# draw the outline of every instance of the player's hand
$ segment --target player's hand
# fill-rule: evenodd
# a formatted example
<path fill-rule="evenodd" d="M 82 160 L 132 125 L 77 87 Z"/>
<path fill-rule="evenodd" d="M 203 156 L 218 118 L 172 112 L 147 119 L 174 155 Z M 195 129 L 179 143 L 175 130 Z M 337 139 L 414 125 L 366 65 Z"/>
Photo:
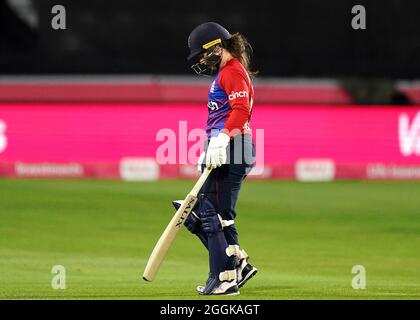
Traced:
<path fill-rule="evenodd" d="M 220 132 L 218 136 L 211 138 L 208 147 L 207 151 L 206 164 L 207 169 L 213 169 L 221 166 L 226 163 L 227 159 L 227 147 L 231 138 L 227 134 Z"/>
<path fill-rule="evenodd" d="M 204 164 L 205 152 L 202 152 L 199 157 L 197 165 L 197 168 L 198 172 L 202 173 L 202 165 Z"/>

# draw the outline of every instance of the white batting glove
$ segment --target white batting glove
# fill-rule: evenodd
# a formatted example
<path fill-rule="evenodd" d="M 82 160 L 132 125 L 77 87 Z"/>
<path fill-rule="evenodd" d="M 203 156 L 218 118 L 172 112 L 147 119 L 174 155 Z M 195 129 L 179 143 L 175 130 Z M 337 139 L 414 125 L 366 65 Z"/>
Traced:
<path fill-rule="evenodd" d="M 199 157 L 197 165 L 197 168 L 198 172 L 202 173 L 202 163 L 203 165 L 205 158 L 204 160 L 205 156 L 205 152 L 202 152 Z"/>
<path fill-rule="evenodd" d="M 231 138 L 227 134 L 220 132 L 218 136 L 211 138 L 208 147 L 207 151 L 206 164 L 207 169 L 213 169 L 221 166 L 226 163 L 227 159 L 227 147 Z"/>

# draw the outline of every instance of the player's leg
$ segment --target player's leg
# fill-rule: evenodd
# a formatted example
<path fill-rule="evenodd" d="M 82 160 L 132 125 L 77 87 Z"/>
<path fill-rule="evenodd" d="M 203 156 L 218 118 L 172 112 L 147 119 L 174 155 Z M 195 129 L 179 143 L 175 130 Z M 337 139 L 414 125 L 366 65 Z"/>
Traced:
<path fill-rule="evenodd" d="M 207 249 L 208 249 L 208 243 L 207 234 L 203 231 L 202 226 L 202 222 L 200 216 L 200 203 L 198 200 L 197 202 L 193 209 L 191 213 L 185 220 L 184 224 L 187 229 L 192 233 L 196 235 Z M 176 200 L 172 202 L 176 210 L 181 206 L 182 202 L 182 200 Z"/>
<path fill-rule="evenodd" d="M 240 189 L 243 181 L 253 165 L 254 151 L 252 140 L 242 136 L 237 136 L 236 143 L 240 143 L 239 149 L 236 144 L 231 145 L 229 158 L 232 159 L 229 165 L 225 165 L 213 171 L 203 188 L 198 203 L 185 223 L 188 230 L 197 236 L 209 251 L 210 273 L 205 286 L 198 286 L 197 290 L 202 294 L 225 294 L 234 287 L 233 283 L 237 282 L 242 287 L 258 270 L 249 263 L 248 254 L 239 247 L 238 234 L 234 224 L 236 213 L 236 205 Z M 232 276 L 228 276 L 233 267 L 236 272 L 236 279 Z M 227 281 L 221 281 L 216 274 L 223 274 Z M 225 237 L 225 242 L 220 236 L 221 230 Z M 203 219 L 207 229 L 203 230 Z"/>
<path fill-rule="evenodd" d="M 238 240 L 238 235 L 235 227 L 233 221 L 236 214 L 235 208 L 240 188 L 241 181 L 244 179 L 245 174 L 245 170 L 240 168 L 235 171 L 233 169 L 229 175 L 229 166 L 223 166 L 213 173 L 212 173 L 203 187 L 200 193 L 213 194 L 217 202 L 216 211 L 221 212 L 219 215 L 227 241 L 229 245 L 239 245 Z M 200 198 L 195 205 L 191 213 L 186 219 L 184 223 L 185 227 L 192 233 L 196 235 L 208 250 L 208 243 L 207 234 L 203 231 L 200 210 Z M 181 206 L 183 200 L 176 200 L 172 202 L 176 210 Z M 222 196 L 215 196 L 217 194 L 222 194 Z"/>
<path fill-rule="evenodd" d="M 236 258 L 232 252 L 228 250 L 229 247 L 224 234 L 221 220 L 217 210 L 217 201 L 214 193 L 202 193 L 200 197 L 202 229 L 207 233 L 210 271 L 209 277 L 204 288 L 200 291 L 198 287 L 199 293 L 206 295 L 215 295 L 238 294 L 239 292 L 236 279 L 237 275 L 236 270 Z"/>
<path fill-rule="evenodd" d="M 213 170 L 207 180 L 200 192 L 198 201 L 193 210 L 184 223 L 188 230 L 197 236 L 208 250 L 210 270 L 208 279 L 205 286 L 199 286 L 197 289 L 200 294 L 211 295 L 216 295 L 237 294 L 239 293 L 236 281 L 236 258 L 232 252 L 227 250 L 228 246 L 225 235 L 223 231 L 221 216 L 218 212 L 220 211 L 217 196 L 219 175 L 223 172 L 222 167 Z M 181 201 L 173 201 L 175 208 L 179 208 Z"/>
<path fill-rule="evenodd" d="M 241 287 L 252 277 L 257 273 L 257 269 L 250 264 L 248 255 L 239 245 L 238 234 L 234 222 L 237 216 L 236 207 L 241 187 L 244 180 L 251 170 L 254 163 L 255 155 L 254 146 L 251 137 L 247 135 L 243 136 L 239 135 L 235 137 L 233 145 L 231 143 L 229 162 L 230 160 L 229 170 L 225 177 L 221 178 L 221 184 L 219 190 L 219 195 L 221 207 L 221 213 L 222 219 L 227 222 L 222 223 L 224 226 L 224 232 L 231 251 L 237 258 L 237 278 L 238 286 Z"/>
<path fill-rule="evenodd" d="M 242 136 L 237 136 L 236 141 L 241 144 L 239 149 L 231 145 L 230 159 L 234 159 L 235 152 L 239 152 L 239 161 L 237 157 L 235 161 L 230 161 L 229 164 L 218 168 L 215 188 L 216 192 L 211 194 L 216 196 L 213 203 L 217 204 L 217 214 L 228 245 L 226 249 L 226 254 L 231 260 L 230 264 L 234 263 L 236 274 L 236 280 L 239 285 L 243 286 L 250 278 L 256 274 L 257 269 L 250 264 L 248 255 L 244 250 L 239 247 L 238 234 L 234 223 L 236 216 L 236 205 L 242 183 L 246 176 L 249 172 L 253 165 L 254 151 L 252 141 L 250 138 L 244 141 Z M 196 289 L 201 293 L 205 292 L 208 282 L 205 287 L 200 286 Z"/>
<path fill-rule="evenodd" d="M 226 254 L 230 259 L 230 268 L 235 267 L 237 285 L 242 287 L 247 281 L 257 273 L 257 269 L 250 264 L 248 255 L 244 250 L 239 247 L 238 235 L 235 227 L 234 220 L 236 216 L 235 206 L 239 189 L 233 188 L 234 192 L 230 194 L 226 192 L 218 193 L 217 202 L 219 204 L 218 217 L 228 245 L 226 249 Z M 204 293 L 205 289 L 209 284 L 208 280 L 205 286 L 198 286 L 197 291 L 202 294 Z M 219 188 L 223 191 L 227 181 L 219 183 Z M 232 210 L 226 209 L 226 204 L 228 209 L 232 203 Z M 227 199 L 229 196 L 231 200 Z M 209 278 L 211 278 L 211 274 Z"/>

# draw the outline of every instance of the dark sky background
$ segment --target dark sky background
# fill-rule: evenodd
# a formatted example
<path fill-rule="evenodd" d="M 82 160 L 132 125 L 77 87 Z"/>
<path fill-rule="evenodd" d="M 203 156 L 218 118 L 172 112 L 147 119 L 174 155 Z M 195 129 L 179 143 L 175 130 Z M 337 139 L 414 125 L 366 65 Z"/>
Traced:
<path fill-rule="evenodd" d="M 187 43 L 188 34 L 197 24 L 207 21 L 219 22 L 232 32 L 239 31 L 248 37 L 254 48 L 254 67 L 260 71 L 261 76 L 282 77 L 348 77 L 352 76 L 371 77 L 420 78 L 420 24 L 418 18 L 420 10 L 420 1 L 398 0 L 367 1 L 333 0 L 314 1 L 310 0 L 276 1 L 186 1 L 90 0 L 77 1 L 71 0 L 59 1 L 67 10 L 67 29 L 61 32 L 51 29 L 51 8 L 58 2 L 48 0 L 38 1 L 39 26 L 35 29 L 28 28 L 7 11 L 4 0 L 0 0 L 0 74 L 48 73 L 137 74 L 189 74 L 190 70 L 185 58 L 188 52 Z M 357 4 L 365 5 L 367 12 L 367 29 L 355 31 L 351 27 L 351 8 Z"/>

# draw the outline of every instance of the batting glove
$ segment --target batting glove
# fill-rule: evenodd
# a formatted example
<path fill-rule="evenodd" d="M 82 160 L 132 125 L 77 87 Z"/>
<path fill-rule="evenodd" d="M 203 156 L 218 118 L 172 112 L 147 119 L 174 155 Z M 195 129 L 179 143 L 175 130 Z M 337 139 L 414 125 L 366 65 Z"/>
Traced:
<path fill-rule="evenodd" d="M 211 138 L 208 147 L 207 151 L 206 164 L 207 169 L 213 169 L 221 166 L 226 163 L 227 159 L 227 147 L 231 138 L 226 134 L 221 132 L 217 137 Z"/>

